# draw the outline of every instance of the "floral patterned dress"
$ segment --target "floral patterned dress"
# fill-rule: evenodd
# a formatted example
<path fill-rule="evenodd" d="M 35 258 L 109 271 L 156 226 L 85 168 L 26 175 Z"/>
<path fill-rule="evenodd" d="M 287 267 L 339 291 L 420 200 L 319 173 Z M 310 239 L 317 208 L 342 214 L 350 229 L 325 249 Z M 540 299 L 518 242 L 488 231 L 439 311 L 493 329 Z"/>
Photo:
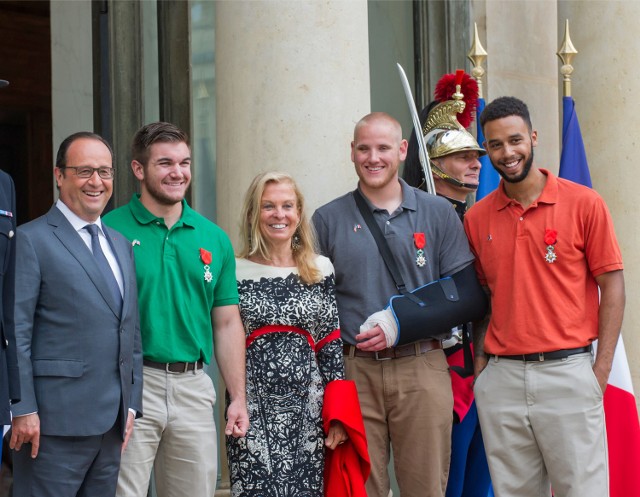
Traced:
<path fill-rule="evenodd" d="M 325 385 L 332 380 L 344 379 L 342 342 L 339 338 L 327 342 L 316 354 L 307 335 L 292 331 L 277 331 L 260 335 L 248 345 L 246 358 L 247 376 L 247 405 L 250 421 L 250 428 L 245 438 L 227 437 L 227 451 L 231 476 L 232 492 L 233 497 L 323 497 L 324 436 L 321 415 Z M 334 291 L 333 267 L 328 259 L 318 255 L 317 263 L 323 274 L 322 282 L 310 285 L 301 284 L 295 268 L 281 268 L 257 264 L 245 259 L 238 259 L 236 270 L 240 300 L 240 311 L 247 338 L 255 331 L 268 325 L 281 325 L 307 331 L 316 345 L 338 329 L 338 317 Z"/>

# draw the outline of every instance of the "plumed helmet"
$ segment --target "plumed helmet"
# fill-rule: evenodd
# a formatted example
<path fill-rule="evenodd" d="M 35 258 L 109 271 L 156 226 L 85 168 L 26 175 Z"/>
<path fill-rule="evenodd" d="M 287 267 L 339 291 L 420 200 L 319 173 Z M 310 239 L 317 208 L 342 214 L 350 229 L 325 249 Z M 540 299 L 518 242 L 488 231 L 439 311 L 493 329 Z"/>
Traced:
<path fill-rule="evenodd" d="M 477 151 L 481 156 L 486 154 L 485 150 L 479 145 L 474 137 L 467 131 L 460 121 L 464 121 L 467 126 L 472 122 L 472 112 L 475 108 L 478 93 L 477 84 L 473 79 L 462 70 L 458 70 L 455 74 L 448 74 L 442 77 L 436 86 L 435 96 L 439 103 L 432 108 L 428 115 L 423 127 L 423 132 L 429 155 L 431 159 L 440 158 L 455 152 L 470 150 Z M 461 93 L 461 87 L 465 87 L 465 95 Z"/>
<path fill-rule="evenodd" d="M 429 156 L 432 159 L 443 157 L 456 152 L 471 150 L 477 151 L 481 157 L 486 154 L 485 150 L 479 146 L 475 138 L 470 133 L 463 129 L 457 129 L 453 130 L 438 130 L 426 140 Z"/>

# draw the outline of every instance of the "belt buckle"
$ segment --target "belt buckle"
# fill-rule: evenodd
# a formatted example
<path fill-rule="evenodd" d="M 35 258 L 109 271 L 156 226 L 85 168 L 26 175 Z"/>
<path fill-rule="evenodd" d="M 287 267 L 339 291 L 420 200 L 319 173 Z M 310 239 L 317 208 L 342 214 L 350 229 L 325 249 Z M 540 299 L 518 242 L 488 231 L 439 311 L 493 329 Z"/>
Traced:
<path fill-rule="evenodd" d="M 379 351 L 375 351 L 374 354 L 374 359 L 377 361 L 383 361 L 390 360 L 394 357 L 379 357 Z"/>
<path fill-rule="evenodd" d="M 170 368 L 171 365 L 174 364 L 178 365 L 180 363 L 165 363 L 165 371 L 170 374 L 182 374 L 188 372 L 190 363 L 188 362 L 184 362 L 184 367 L 183 371 L 172 371 Z M 194 363 L 194 371 L 196 371 L 196 363 Z"/>

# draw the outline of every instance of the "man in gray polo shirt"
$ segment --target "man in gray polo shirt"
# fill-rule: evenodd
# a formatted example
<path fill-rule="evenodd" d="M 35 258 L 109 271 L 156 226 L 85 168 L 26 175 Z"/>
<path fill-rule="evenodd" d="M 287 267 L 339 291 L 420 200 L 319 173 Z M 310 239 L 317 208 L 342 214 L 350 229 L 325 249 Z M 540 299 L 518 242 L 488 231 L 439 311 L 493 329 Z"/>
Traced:
<path fill-rule="evenodd" d="M 371 315 L 387 306 L 389 298 L 398 292 L 351 192 L 318 209 L 313 216 L 321 253 L 329 257 L 335 266 L 337 300 L 345 351 L 346 376 L 356 382 L 363 414 L 372 465 L 366 490 L 369 497 L 387 497 L 390 485 L 387 469 L 390 441 L 393 446 L 396 475 L 402 497 L 444 497 L 449 467 L 453 400 L 447 362 L 438 340 L 424 340 L 403 346 L 387 348 L 384 333 L 379 326 L 360 333 L 360 326 Z M 372 113 L 362 118 L 355 126 L 351 155 L 359 180 L 358 186 L 390 246 L 408 288 L 415 288 L 444 276 L 454 275 L 474 262 L 464 232 L 455 212 L 447 201 L 411 187 L 398 177 L 398 167 L 406 156 L 407 141 L 403 139 L 400 124 L 392 117 L 383 113 Z M 424 252 L 425 264 L 420 257 L 419 250 Z"/>

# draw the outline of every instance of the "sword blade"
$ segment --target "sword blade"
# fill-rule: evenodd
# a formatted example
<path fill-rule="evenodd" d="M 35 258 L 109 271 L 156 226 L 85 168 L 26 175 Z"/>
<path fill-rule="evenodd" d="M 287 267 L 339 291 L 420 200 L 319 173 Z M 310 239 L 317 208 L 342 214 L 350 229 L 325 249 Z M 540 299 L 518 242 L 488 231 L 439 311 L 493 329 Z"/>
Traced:
<path fill-rule="evenodd" d="M 401 65 L 397 63 L 398 70 L 409 108 L 418 145 L 419 151 L 419 158 L 424 174 L 427 192 L 435 195 L 435 187 L 432 172 L 430 166 L 430 162 L 418 114 L 407 77 L 404 70 Z"/>

